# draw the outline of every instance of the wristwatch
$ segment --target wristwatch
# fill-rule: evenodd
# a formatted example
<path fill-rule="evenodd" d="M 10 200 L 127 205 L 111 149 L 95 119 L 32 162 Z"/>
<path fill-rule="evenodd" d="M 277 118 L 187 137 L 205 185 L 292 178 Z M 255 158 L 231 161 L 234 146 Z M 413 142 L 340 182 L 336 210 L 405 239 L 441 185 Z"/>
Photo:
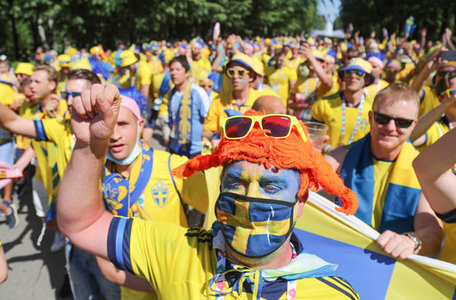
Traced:
<path fill-rule="evenodd" d="M 417 233 L 411 232 L 407 232 L 402 234 L 404 235 L 411 239 L 414 243 L 415 244 L 414 253 L 417 253 L 421 247 L 422 246 L 422 242 L 420 238 L 415 234 Z"/>

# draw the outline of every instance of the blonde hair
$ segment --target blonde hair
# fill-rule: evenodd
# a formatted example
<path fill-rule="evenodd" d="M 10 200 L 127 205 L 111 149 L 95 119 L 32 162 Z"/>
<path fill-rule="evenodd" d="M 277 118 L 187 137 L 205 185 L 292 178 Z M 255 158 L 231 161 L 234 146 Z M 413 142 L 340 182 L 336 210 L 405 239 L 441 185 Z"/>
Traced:
<path fill-rule="evenodd" d="M 373 109 L 377 109 L 381 105 L 388 101 L 394 102 L 403 100 L 413 102 L 416 104 L 416 116 L 418 116 L 419 104 L 420 106 L 419 94 L 412 88 L 408 85 L 404 83 L 393 83 L 378 92 L 374 100 L 372 105 Z"/>

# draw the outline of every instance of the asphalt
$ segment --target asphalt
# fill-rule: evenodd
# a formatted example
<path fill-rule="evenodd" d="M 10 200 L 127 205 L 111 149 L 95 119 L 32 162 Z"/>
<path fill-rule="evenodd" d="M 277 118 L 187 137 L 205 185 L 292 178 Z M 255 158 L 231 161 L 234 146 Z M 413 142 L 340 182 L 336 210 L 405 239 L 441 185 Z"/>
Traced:
<path fill-rule="evenodd" d="M 31 195 L 30 190 L 27 190 L 22 196 L 13 199 L 13 203 L 18 209 L 19 224 L 13 229 L 9 229 L 5 221 L 5 216 L 0 217 L 0 238 L 8 265 L 8 280 L 0 286 L 0 298 L 4 300 L 18 300 L 61 299 L 73 299 L 71 295 L 64 297 L 59 295 L 60 288 L 62 287 L 65 275 L 65 259 L 63 250 L 56 253 L 51 253 L 50 249 L 54 236 L 54 232 L 50 230 L 46 230 L 41 246 L 37 246 L 37 241 L 42 228 L 42 223 L 40 219 L 36 217 Z"/>

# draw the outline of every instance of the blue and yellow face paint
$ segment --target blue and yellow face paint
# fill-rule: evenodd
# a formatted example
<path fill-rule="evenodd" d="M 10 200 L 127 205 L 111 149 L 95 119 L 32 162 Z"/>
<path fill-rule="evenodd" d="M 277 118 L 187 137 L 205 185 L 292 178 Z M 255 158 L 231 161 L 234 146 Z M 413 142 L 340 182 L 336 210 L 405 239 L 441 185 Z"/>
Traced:
<path fill-rule="evenodd" d="M 220 224 L 227 245 L 235 252 L 244 256 L 257 258 L 266 256 L 277 250 L 287 239 L 291 233 L 295 224 L 294 217 L 294 208 L 297 201 L 291 202 L 282 200 L 259 198 L 255 198 L 228 192 L 222 192 L 218 199 L 215 207 L 217 219 Z"/>

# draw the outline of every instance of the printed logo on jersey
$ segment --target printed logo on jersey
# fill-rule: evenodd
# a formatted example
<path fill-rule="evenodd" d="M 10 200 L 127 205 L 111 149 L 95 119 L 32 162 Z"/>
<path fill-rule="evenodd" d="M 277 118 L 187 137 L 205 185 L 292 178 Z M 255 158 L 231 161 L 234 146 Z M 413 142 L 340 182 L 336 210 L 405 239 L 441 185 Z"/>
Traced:
<path fill-rule="evenodd" d="M 151 189 L 153 199 L 159 207 L 163 207 L 166 203 L 169 197 L 169 186 L 162 181 L 160 180 L 155 183 Z"/>

